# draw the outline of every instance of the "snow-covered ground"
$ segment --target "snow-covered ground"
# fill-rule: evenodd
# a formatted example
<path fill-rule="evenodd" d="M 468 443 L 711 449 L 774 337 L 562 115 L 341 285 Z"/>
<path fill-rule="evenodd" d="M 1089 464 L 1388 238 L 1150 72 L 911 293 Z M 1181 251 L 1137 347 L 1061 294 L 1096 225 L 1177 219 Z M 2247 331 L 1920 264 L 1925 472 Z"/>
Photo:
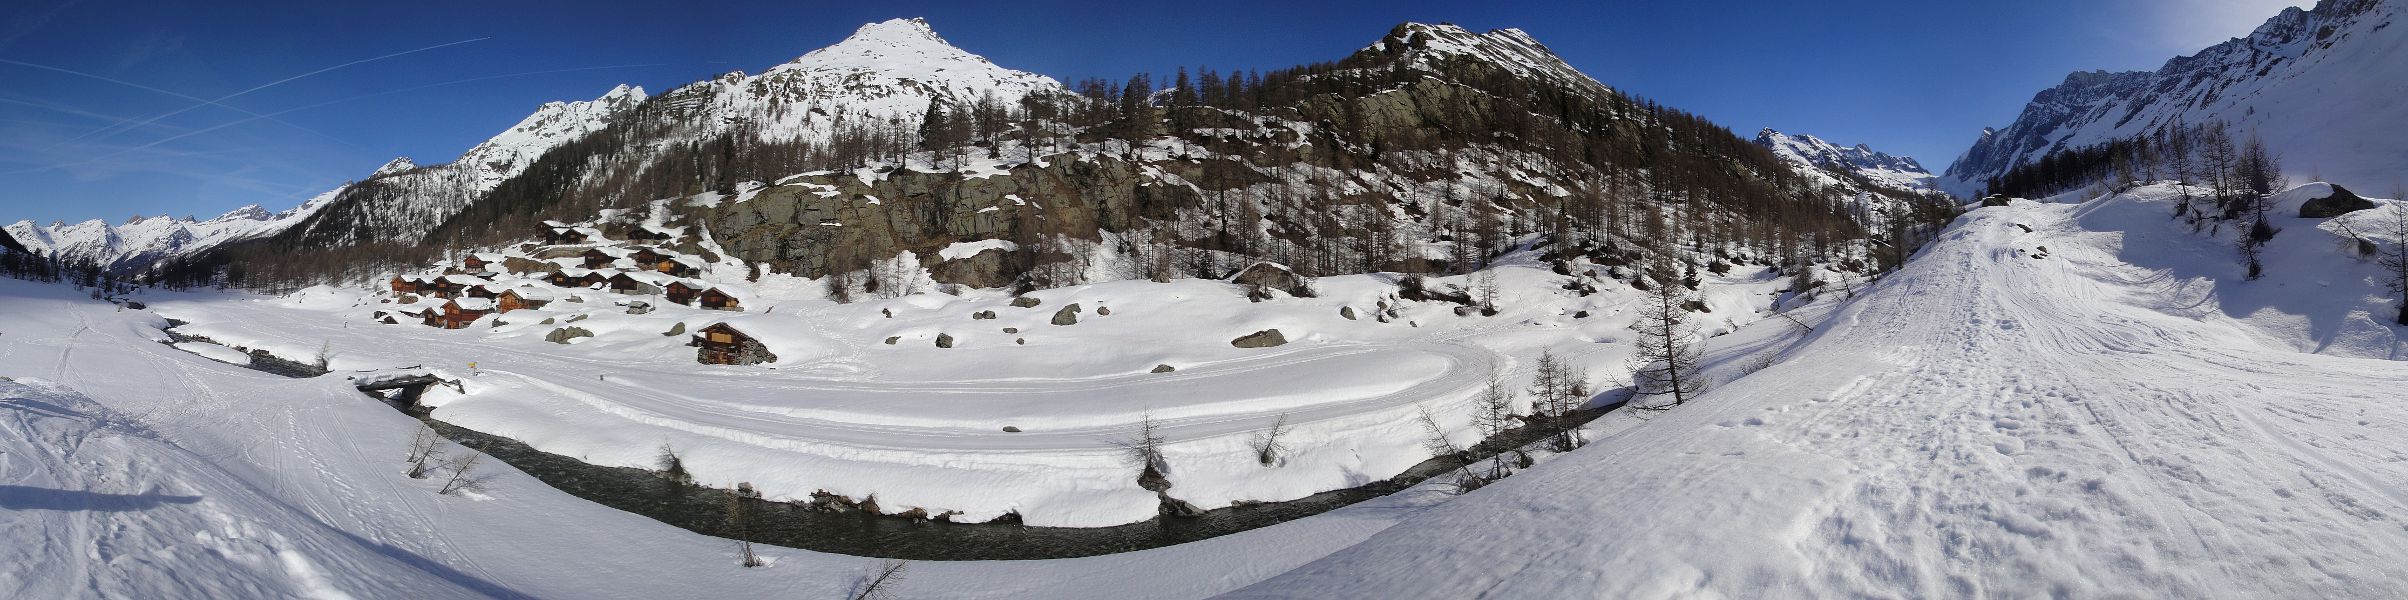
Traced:
<path fill-rule="evenodd" d="M 923 294 L 846 305 L 819 299 L 814 285 L 773 277 L 754 287 L 749 314 L 739 315 L 590 290 L 540 310 L 516 311 L 458 331 L 371 322 L 389 297 L 321 286 L 282 298 L 201 294 L 150 297 L 157 313 L 191 323 L 178 331 L 306 362 L 325 350 L 337 371 L 426 366 L 466 380 L 465 393 L 437 388 L 424 399 L 435 418 L 597 464 L 651 468 L 663 443 L 676 448 L 699 481 L 724 488 L 748 481 L 771 499 L 806 500 L 819 491 L 868 500 L 890 514 L 919 510 L 974 522 L 1015 514 L 1030 525 L 1107 526 L 1152 519 L 1160 503 L 1115 444 L 1150 414 L 1166 437 L 1171 496 L 1209 510 L 1244 501 L 1282 501 L 1386 479 L 1427 458 L 1418 413 L 1426 406 L 1471 442 L 1469 399 L 1497 369 L 1518 389 L 1529 379 L 1524 364 L 1549 349 L 1604 377 L 1624 372 L 1635 291 L 1615 281 L 1584 278 L 1602 290 L 1585 298 L 1562 285 L 1572 279 L 1525 260 L 1496 268 L 1503 312 L 1493 317 L 1455 315 L 1456 303 L 1396 301 L 1394 275 L 1323 277 L 1317 297 L 1250 302 L 1243 287 L 1218 281 L 1122 281 L 1035 292 L 1037 307 L 1014 307 L 1001 293 Z M 1762 319 L 1784 280 L 1746 266 L 1707 280 L 1709 333 Z M 725 320 L 764 340 L 778 360 L 762 366 L 699 366 L 684 334 Z M 1257 462 L 1247 441 L 1283 417 L 1292 428 L 1284 465 L 1268 469 Z M 1277 328 L 1290 343 L 1274 348 L 1235 348 L 1233 338 Z M 563 326 L 594 333 L 565 346 L 544 339 Z M 1076 325 L 1051 325 L 1057 311 L 1078 304 Z M 660 308 L 631 316 L 619 303 L 643 299 Z M 1383 301 L 1397 310 L 1384 324 L 1375 317 Z M 953 348 L 937 348 L 938 335 L 951 336 Z M 1470 280 L 1433 278 L 1433 286 Z"/>
<path fill-rule="evenodd" d="M 2263 280 L 2240 283 L 2227 240 L 2169 220 L 2171 188 L 2160 186 L 2101 200 L 1976 209 L 1911 265 L 1848 301 L 1798 309 L 1814 334 L 1774 319 L 1713 339 L 1718 380 L 1769 354 L 1780 360 L 1670 413 L 1613 415 L 1593 426 L 1593 444 L 1461 497 L 1418 489 L 1268 528 L 1167 548 L 1083 559 L 915 564 L 902 592 L 911 597 L 1193 598 L 1220 595 L 1285 598 L 1966 596 L 2395 597 L 2408 593 L 2408 398 L 2408 371 L 2375 351 L 2397 352 L 2399 328 L 2354 320 L 2388 310 L 2371 286 L 2372 267 L 2341 255 L 2329 222 L 2284 220 Z M 770 547 L 768 568 L 738 568 L 728 543 L 578 500 L 499 464 L 490 492 L 450 497 L 401 473 L 412 420 L 352 390 L 340 376 L 287 380 L 160 344 L 163 318 L 92 301 L 67 288 L 0 280 L 0 409 L 0 529 L 9 532 L 0 589 L 15 597 L 839 597 L 877 561 Z M 1436 361 L 1407 371 L 1516 360 L 1545 345 L 1602 368 L 1628 333 L 1570 316 L 1546 313 L 1627 293 L 1545 300 L 1535 267 L 1507 266 L 1501 288 L 1520 290 L 1498 317 L 1457 317 L 1432 304 L 1385 325 L 1335 317 L 1336 305 L 1360 306 L 1376 278 L 1325 278 L 1321 298 L 1250 303 L 1212 282 L 1106 284 L 1045 292 L 1042 307 L 1012 310 L 1000 298 L 906 299 L 851 305 L 784 303 L 770 313 L 818 323 L 830 356 L 757 367 L 696 367 L 674 342 L 638 341 L 696 313 L 617 314 L 595 307 L 596 339 L 561 348 L 528 331 L 370 325 L 357 318 L 378 304 L 355 292 L 318 291 L 283 299 L 214 295 L 145 298 L 225 343 L 309 354 L 328 339 L 343 367 L 417 360 L 461 376 L 469 359 L 487 371 L 437 411 L 489 425 L 568 423 L 550 442 L 642 455 L 670 435 L 707 476 L 748 456 L 843 462 L 771 443 L 766 432 L 854 449 L 861 429 L 884 429 L 916 444 L 954 430 L 980 453 L 1065 460 L 1077 435 L 1032 429 L 1033 449 L 1015 448 L 986 418 L 1108 424 L 1127 409 L 1111 402 L 1191 377 L 1254 392 L 1301 386 L 1353 399 L 1308 398 L 1341 422 L 1397 408 L 1349 372 L 1359 359 Z M 1066 408 L 1027 414 L 941 395 L 949 365 L 1027 364 L 1026 377 L 954 367 L 1015 403 L 1011 390 L 1053 385 Z M 1215 436 L 1197 434 L 1173 451 L 1175 493 L 1250 492 L 1213 471 Z M 1229 328 L 1294 327 L 1288 347 L 1241 352 L 1205 324 L 1252 317 Z M 1162 413 L 1264 415 L 1235 399 L 1163 396 Z M 904 467 L 877 486 L 981 466 L 877 455 Z M 950 351 L 920 341 L 884 346 L 884 335 L 982 327 Z M 1456 383 L 1452 372 L 1409 386 L 1435 407 Z M 1313 444 L 1378 446 L 1377 436 L 1324 431 Z M 1077 326 L 1041 322 L 1072 300 L 1088 307 Z M 957 417 L 914 403 L 970 403 Z M 1180 425 L 1193 434 L 1221 427 L 1206 416 Z M 986 330 L 1022 327 L 1028 347 Z M 1176 361 L 1181 370 L 1157 376 L 1137 367 Z M 1005 318 L 970 322 L 966 313 L 990 308 Z"/>
<path fill-rule="evenodd" d="M 2408 589 L 2408 412 L 2408 372 L 2399 362 L 2303 353 L 2259 324 L 2299 319 L 2340 320 L 2351 314 L 2297 315 L 2288 309 L 2335 310 L 2329 295 L 2359 303 L 2362 281 L 2298 279 L 2276 267 L 2258 283 L 2195 280 L 2238 273 L 2224 244 L 2191 249 L 2171 231 L 2168 187 L 2082 204 L 2030 203 L 1976 210 L 1915 261 L 1854 302 L 1787 360 L 1613 438 L 1420 514 L 1357 545 L 1232 595 L 1257 598 L 1398 597 L 2401 597 Z M 2291 261 L 2341 261 L 2332 245 L 2299 244 Z M 2290 288 L 2290 292 L 2200 292 L 2251 286 Z M 2313 242 L 2314 231 L 2284 233 Z"/>

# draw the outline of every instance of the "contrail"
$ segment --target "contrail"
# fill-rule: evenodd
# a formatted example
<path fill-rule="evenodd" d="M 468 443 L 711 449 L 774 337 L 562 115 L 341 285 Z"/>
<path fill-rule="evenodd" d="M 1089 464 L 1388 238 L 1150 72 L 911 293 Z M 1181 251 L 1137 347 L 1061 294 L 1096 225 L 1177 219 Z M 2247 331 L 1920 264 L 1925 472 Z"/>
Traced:
<path fill-rule="evenodd" d="M 204 106 L 224 106 L 221 102 L 231 99 L 293 81 L 352 66 L 458 45 L 491 39 L 489 36 L 441 44 L 348 62 L 281 79 L 209 100 L 199 100 L 198 104 L 155 116 L 137 123 L 132 127 L 139 127 Z M 126 124 L 120 123 L 91 132 L 95 134 L 102 134 Z M 108 133 L 100 136 L 104 138 L 115 133 Z M 93 134 L 88 134 L 75 139 L 81 139 Z"/>
<path fill-rule="evenodd" d="M 72 167 L 98 163 L 129 153 L 146 149 L 170 142 L 262 119 L 272 119 L 277 116 L 346 102 L 431 88 L 497 79 L 557 73 L 598 70 L 663 66 L 663 64 L 634 64 L 560 69 L 485 76 L 421 85 L 355 96 L 282 110 L 253 116 L 210 127 L 195 130 L 136 146 L 128 147 L 108 154 L 77 162 L 55 164 L 1 173 L 0 176 L 23 174 L 51 169 Z"/>
<path fill-rule="evenodd" d="M 259 113 L 223 104 L 206 99 L 146 85 L 100 75 L 53 66 L 6 59 L 0 59 L 0 64 L 12 65 L 82 77 L 216 106 L 254 117 L 264 117 Z M 339 138 L 282 120 L 270 119 L 268 120 L 340 142 Z M 117 123 L 102 129 L 104 130 L 135 120 L 134 118 L 119 118 Z M 91 135 L 91 131 L 67 141 L 80 140 Z"/>

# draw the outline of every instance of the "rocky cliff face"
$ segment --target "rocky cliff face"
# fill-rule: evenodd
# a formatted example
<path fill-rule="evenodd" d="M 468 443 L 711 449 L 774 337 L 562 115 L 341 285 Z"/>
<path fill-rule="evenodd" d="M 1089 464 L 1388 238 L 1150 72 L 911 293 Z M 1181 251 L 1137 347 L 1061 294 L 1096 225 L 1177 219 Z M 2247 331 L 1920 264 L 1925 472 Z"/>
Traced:
<path fill-rule="evenodd" d="M 853 173 L 808 175 L 794 178 L 740 202 L 728 201 L 708 208 L 701 219 L 729 253 L 748 262 L 768 263 L 778 270 L 821 276 L 834 264 L 883 258 L 908 250 L 933 263 L 940 249 L 955 242 L 989 239 L 1028 240 L 1053 234 L 1091 239 L 1097 231 L 1121 231 L 1136 227 L 1142 218 L 1171 219 L 1178 209 L 1195 206 L 1199 197 L 1191 187 L 1164 184 L 1153 169 L 1165 165 L 1134 162 L 1111 156 L 1066 157 L 1041 165 L 1025 164 L 971 178 L 955 173 L 896 170 L 869 180 Z M 860 264 L 842 264 L 849 271 Z"/>
<path fill-rule="evenodd" d="M 2408 154 L 2408 137 L 2395 133 L 2408 127 L 2408 103 L 2397 102 L 2396 83 L 2408 73 L 2408 28 L 2394 24 L 2402 10 L 2398 0 L 2322 0 L 2311 10 L 2287 8 L 2249 34 L 2167 62 L 2156 71 L 2072 73 L 2060 85 L 2038 93 L 2013 123 L 2001 129 L 1985 130 L 1975 144 L 1946 170 L 1941 185 L 1952 192 L 1967 195 L 2020 162 L 2034 162 L 2051 152 L 2156 133 L 2171 126 L 2224 122 L 2237 132 L 2255 132 L 2296 168 L 2319 171 L 2328 179 L 2361 187 L 2389 185 L 2396 177 L 2397 157 Z"/>

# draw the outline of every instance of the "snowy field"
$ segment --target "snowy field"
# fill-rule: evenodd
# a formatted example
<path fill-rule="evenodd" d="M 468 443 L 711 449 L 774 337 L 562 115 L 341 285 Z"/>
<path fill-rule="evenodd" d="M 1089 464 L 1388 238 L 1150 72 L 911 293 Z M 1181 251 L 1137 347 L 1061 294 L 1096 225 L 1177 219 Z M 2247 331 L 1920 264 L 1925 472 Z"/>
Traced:
<path fill-rule="evenodd" d="M 1623 373 L 1637 291 L 1610 280 L 1592 280 L 1602 291 L 1581 297 L 1542 265 L 1520 262 L 1498 268 L 1499 316 L 1456 316 L 1453 303 L 1400 301 L 1391 274 L 1322 278 L 1318 297 L 1249 302 L 1243 287 L 1213 280 L 1124 281 L 1035 292 L 1037 307 L 1015 307 L 1001 293 L 922 294 L 844 305 L 817 298 L 815 286 L 789 280 L 764 281 L 744 315 L 677 306 L 655 298 L 580 290 L 586 301 L 500 315 L 459 331 L 372 322 L 374 311 L 394 309 L 387 295 L 320 287 L 277 299 L 216 294 L 158 295 L 148 299 L 158 314 L 191 323 L 177 331 L 310 363 L 322 350 L 337 371 L 424 366 L 465 380 L 465 394 L 438 387 L 425 398 L 435 418 L 597 464 L 651 468 L 663 443 L 677 449 L 699 481 L 722 488 L 749 481 L 771 499 L 806 500 L 818 491 L 869 500 L 890 514 L 919 510 L 975 522 L 1015 513 L 1030 525 L 1107 526 L 1152 519 L 1159 503 L 1115 444 L 1150 414 L 1166 437 L 1172 497 L 1209 510 L 1244 501 L 1283 501 L 1389 478 L 1428 457 L 1418 414 L 1426 406 L 1472 443 L 1469 400 L 1496 369 L 1516 390 L 1527 385 L 1527 365 L 1544 349 L 1566 356 L 1604 377 Z M 1762 319 L 1784 281 L 1749 267 L 1707 279 L 1710 333 Z M 700 366 L 684 334 L 729 318 L 761 337 L 779 360 L 758 366 Z M 1293 428 L 1284 465 L 1264 468 L 1246 442 L 1284 416 Z M 1274 327 L 1290 342 L 1274 348 L 1236 348 L 1231 339 Z M 566 345 L 543 341 L 555 329 L 574 326 L 595 334 Z M 1051 325 L 1058 310 L 1078 304 L 1077 324 Z M 616 304 L 646 300 L 659 310 L 634 316 Z M 1398 308 L 1385 324 L 1374 317 L 1382 302 Z M 1433 285 L 1472 283 L 1458 277 L 1433 279 Z"/>
<path fill-rule="evenodd" d="M 1781 360 L 1670 413 L 1602 419 L 1588 446 L 1461 497 L 1423 488 L 1268 528 L 1156 550 L 1069 560 L 913 564 L 906 597 L 1198 598 L 1998 596 L 2397 597 L 2407 593 L 2408 376 L 2369 265 L 2341 256 L 2329 223 L 2289 219 L 2269 250 L 2268 278 L 2242 284 L 2227 241 L 2170 221 L 2170 187 L 2084 203 L 2019 203 L 1974 211 L 1912 264 L 1849 301 L 1798 310 L 1817 330 L 1802 340 L 1776 320 L 1713 339 L 1719 378 L 1768 353 Z M 840 485 L 845 460 L 903 473 L 860 480 L 884 500 L 919 479 L 1018 467 L 928 458 L 994 454 L 1076 471 L 1079 455 L 1109 465 L 1091 440 L 1129 410 L 1113 402 L 1157 386 L 1329 392 L 1294 412 L 1337 423 L 1448 402 L 1463 377 L 1550 347 L 1600 369 L 1619 360 L 1611 309 L 1585 320 L 1552 313 L 1628 292 L 1546 302 L 1538 268 L 1507 267 L 1504 288 L 1521 290 L 1497 318 L 1415 313 L 1388 325 L 1336 318 L 1336 306 L 1368 303 L 1374 278 L 1325 278 L 1322 297 L 1252 304 L 1211 282 L 1109 284 L 1044 292 L 1045 305 L 1014 312 L 998 298 L 784 307 L 769 313 L 826 316 L 828 357 L 761 367 L 698 367 L 675 341 L 637 341 L 696 314 L 593 315 L 597 338 L 563 348 L 509 328 L 449 331 L 363 323 L 374 299 L 325 289 L 286 299 L 207 295 L 145 298 L 218 341 L 310 356 L 328 339 L 338 367 L 429 365 L 460 376 L 477 359 L 468 394 L 440 398 L 439 416 L 606 461 L 642 462 L 668 436 L 707 478 L 773 481 L 739 467 L 747 456 L 817 470 L 808 485 Z M 0 280 L 0 418 L 0 528 L 13 542 L 0 551 L 0 591 L 14 597 L 842 597 L 877 561 L 768 547 L 768 568 L 737 568 L 731 544 L 575 499 L 499 464 L 490 492 L 450 497 L 401 473 L 412 420 L 352 390 L 340 376 L 288 380 L 162 344 L 161 317 L 86 300 L 68 288 Z M 1215 395 L 1148 406 L 1175 428 L 1174 494 L 1269 494 L 1212 474 L 1219 441 L 1251 429 L 1210 415 L 1266 415 L 1240 399 Z M 881 343 L 888 336 L 966 328 L 958 314 L 992 308 L 1005 317 L 976 327 L 1021 326 L 1030 345 Z M 1063 407 L 1035 413 L 943 396 L 941 357 L 1006 403 L 1033 402 L 1051 384 Z M 862 430 L 909 436 L 961 431 L 958 446 L 886 455 Z M 1405 390 L 1326 369 L 1364 367 L 1359 361 L 1413 363 Z M 1241 352 L 1225 339 L 1264 326 L 1294 327 L 1289 346 Z M 1330 429 L 1313 445 L 1378 447 L 1387 434 Z M 1078 326 L 1045 325 L 1052 308 L 1093 302 Z M 1343 459 L 1305 459 L 1272 472 L 1342 470 Z M 1008 422 L 1030 430 L 1019 437 L 983 431 Z M 1043 361 L 996 358 L 1049 348 Z M 1205 333 L 1199 323 L 1255 318 Z M 1192 338 L 1194 344 L 1101 345 Z M 1112 512 L 1063 509 L 1068 520 Z"/>

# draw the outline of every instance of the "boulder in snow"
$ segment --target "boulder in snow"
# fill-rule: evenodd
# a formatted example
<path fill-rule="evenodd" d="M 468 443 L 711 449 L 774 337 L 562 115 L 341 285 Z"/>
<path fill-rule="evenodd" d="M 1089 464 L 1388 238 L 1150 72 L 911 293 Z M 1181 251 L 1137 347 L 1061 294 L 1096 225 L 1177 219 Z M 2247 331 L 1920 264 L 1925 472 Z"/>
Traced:
<path fill-rule="evenodd" d="M 1010 306 L 1021 308 L 1032 308 L 1041 304 L 1041 300 L 1034 297 L 1023 296 L 1013 298 L 1010 302 Z"/>
<path fill-rule="evenodd" d="M 1064 326 L 1073 325 L 1078 322 L 1078 314 L 1081 310 L 1079 303 L 1073 303 L 1063 307 L 1051 317 L 1051 324 L 1057 326 Z"/>
<path fill-rule="evenodd" d="M 1231 342 L 1233 346 L 1240 348 L 1263 348 L 1283 345 L 1288 342 L 1279 330 L 1274 328 L 1260 331 L 1236 338 Z"/>
<path fill-rule="evenodd" d="M 2378 208 L 2377 204 L 2358 196 L 2339 185 L 2331 185 L 2332 195 L 2322 198 L 2307 200 L 2301 205 L 2299 216 L 2303 218 L 2329 218 L 2360 210 Z"/>
<path fill-rule="evenodd" d="M 1349 306 L 1342 306 L 1339 312 L 1340 316 L 1348 320 L 1357 320 L 1357 316 L 1354 310 Z"/>
<path fill-rule="evenodd" d="M 1166 364 L 1159 364 L 1150 371 L 1152 373 L 1165 373 L 1174 372 L 1175 368 Z"/>
<path fill-rule="evenodd" d="M 1232 283 L 1258 288 L 1278 290 L 1295 297 L 1310 297 L 1314 294 L 1307 280 L 1284 265 L 1265 261 L 1256 263 L 1242 270 L 1231 278 Z"/>
<path fill-rule="evenodd" d="M 591 331 L 578 327 L 564 327 L 552 331 L 545 336 L 545 341 L 558 344 L 567 344 L 578 338 L 588 338 L 594 335 Z"/>
<path fill-rule="evenodd" d="M 948 334 L 940 333 L 936 337 L 934 343 L 937 348 L 954 348 L 954 338 Z"/>

